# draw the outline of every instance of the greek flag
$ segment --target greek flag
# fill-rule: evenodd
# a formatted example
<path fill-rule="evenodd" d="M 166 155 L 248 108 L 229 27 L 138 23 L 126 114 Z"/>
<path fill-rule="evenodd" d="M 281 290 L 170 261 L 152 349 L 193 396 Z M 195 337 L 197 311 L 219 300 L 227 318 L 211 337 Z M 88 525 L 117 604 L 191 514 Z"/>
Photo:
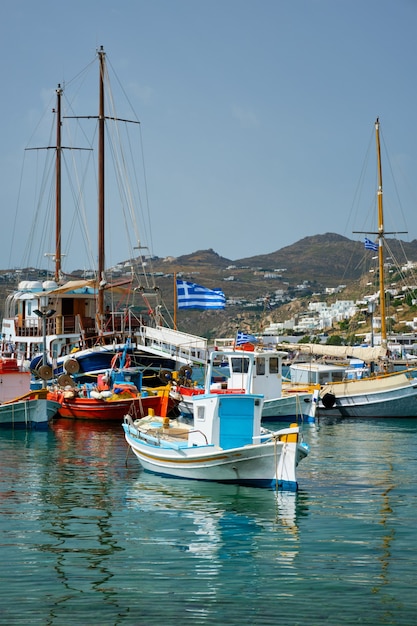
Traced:
<path fill-rule="evenodd" d="M 237 333 L 236 342 L 236 346 L 245 345 L 243 344 L 250 343 L 254 343 L 252 344 L 258 343 L 257 337 L 253 336 L 255 335 L 243 333 L 245 332 L 238 331 Z"/>
<path fill-rule="evenodd" d="M 365 243 L 364 241 L 365 249 L 371 250 L 375 252 L 378 251 L 378 244 L 373 242 L 369 239 L 365 237 Z"/>
<path fill-rule="evenodd" d="M 220 290 L 211 290 L 197 284 L 178 279 L 176 280 L 177 294 L 177 303 L 178 309 L 225 309 L 226 299 L 224 293 Z"/>

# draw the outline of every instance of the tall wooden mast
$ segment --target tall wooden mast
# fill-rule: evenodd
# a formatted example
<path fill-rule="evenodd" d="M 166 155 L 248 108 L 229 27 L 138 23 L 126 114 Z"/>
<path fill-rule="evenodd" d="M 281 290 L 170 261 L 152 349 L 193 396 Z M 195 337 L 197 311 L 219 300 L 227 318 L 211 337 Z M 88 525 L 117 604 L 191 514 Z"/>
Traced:
<path fill-rule="evenodd" d="M 105 274 L 105 156 L 104 152 L 105 148 L 105 121 L 104 88 L 105 58 L 105 53 L 102 45 L 98 51 L 100 72 L 99 77 L 99 105 L 98 128 L 98 278 L 99 284 L 98 291 L 97 314 L 100 328 L 100 332 L 103 328 L 104 318 L 104 296 Z"/>
<path fill-rule="evenodd" d="M 387 349 L 387 326 L 386 322 L 387 315 L 386 308 L 385 285 L 384 250 L 384 238 L 386 234 L 399 234 L 405 231 L 386 232 L 384 226 L 383 203 L 382 168 L 380 138 L 380 125 L 379 118 L 377 118 L 375 124 L 376 145 L 378 178 L 377 189 L 378 221 L 378 230 L 371 233 L 377 236 L 378 240 L 379 283 L 379 294 L 381 325 L 381 347 Z M 352 231 L 357 233 L 370 234 L 368 230 L 366 233 L 362 231 Z"/>
<path fill-rule="evenodd" d="M 61 154 L 62 150 L 61 137 L 61 98 L 63 91 L 59 83 L 56 90 L 57 98 L 57 108 L 56 113 L 57 117 L 56 124 L 56 150 L 55 187 L 56 198 L 55 209 L 55 225 L 56 229 L 55 242 L 55 280 L 57 283 L 61 280 L 62 274 L 61 232 Z"/>
<path fill-rule="evenodd" d="M 379 118 L 376 119 L 375 126 L 377 158 L 378 178 L 377 196 L 378 206 L 378 242 L 379 276 L 380 304 L 381 326 L 381 346 L 385 349 L 387 346 L 386 315 L 385 288 L 384 257 L 384 250 L 383 246 L 384 240 L 383 196 L 382 179 L 382 172 L 381 155 L 379 129 Z"/>

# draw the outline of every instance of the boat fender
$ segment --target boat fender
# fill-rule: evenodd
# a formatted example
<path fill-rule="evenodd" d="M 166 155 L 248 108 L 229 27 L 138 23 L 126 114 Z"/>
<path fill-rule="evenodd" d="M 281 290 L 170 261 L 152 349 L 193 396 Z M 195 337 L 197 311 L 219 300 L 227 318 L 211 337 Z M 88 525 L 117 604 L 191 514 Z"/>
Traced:
<path fill-rule="evenodd" d="M 322 401 L 322 403 L 325 408 L 328 409 L 332 408 L 334 406 L 336 399 L 335 395 L 331 393 L 327 393 L 323 396 Z"/>

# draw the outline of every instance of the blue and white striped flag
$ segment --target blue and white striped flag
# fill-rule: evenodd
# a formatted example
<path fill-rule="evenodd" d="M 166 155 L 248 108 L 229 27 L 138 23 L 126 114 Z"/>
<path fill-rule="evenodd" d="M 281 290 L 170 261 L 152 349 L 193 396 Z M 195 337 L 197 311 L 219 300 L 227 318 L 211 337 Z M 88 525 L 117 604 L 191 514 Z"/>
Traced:
<path fill-rule="evenodd" d="M 176 280 L 177 291 L 177 303 L 178 309 L 225 309 L 226 299 L 224 293 L 220 290 L 211 290 L 197 284 L 178 279 Z"/>
<path fill-rule="evenodd" d="M 254 335 L 245 333 L 238 330 L 236 338 L 236 346 L 245 345 L 243 344 L 250 343 L 254 344 L 259 343 L 257 339 Z"/>
<path fill-rule="evenodd" d="M 365 237 L 365 243 L 364 241 L 365 247 L 365 249 L 371 250 L 375 252 L 378 251 L 378 244 Z"/>

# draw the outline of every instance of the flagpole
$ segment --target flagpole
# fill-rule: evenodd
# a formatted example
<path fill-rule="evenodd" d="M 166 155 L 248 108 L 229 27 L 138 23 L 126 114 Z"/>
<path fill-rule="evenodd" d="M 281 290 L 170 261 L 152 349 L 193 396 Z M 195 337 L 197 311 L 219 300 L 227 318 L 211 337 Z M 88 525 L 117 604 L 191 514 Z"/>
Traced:
<path fill-rule="evenodd" d="M 177 330 L 177 291 L 176 276 L 176 272 L 174 272 L 174 330 Z"/>

